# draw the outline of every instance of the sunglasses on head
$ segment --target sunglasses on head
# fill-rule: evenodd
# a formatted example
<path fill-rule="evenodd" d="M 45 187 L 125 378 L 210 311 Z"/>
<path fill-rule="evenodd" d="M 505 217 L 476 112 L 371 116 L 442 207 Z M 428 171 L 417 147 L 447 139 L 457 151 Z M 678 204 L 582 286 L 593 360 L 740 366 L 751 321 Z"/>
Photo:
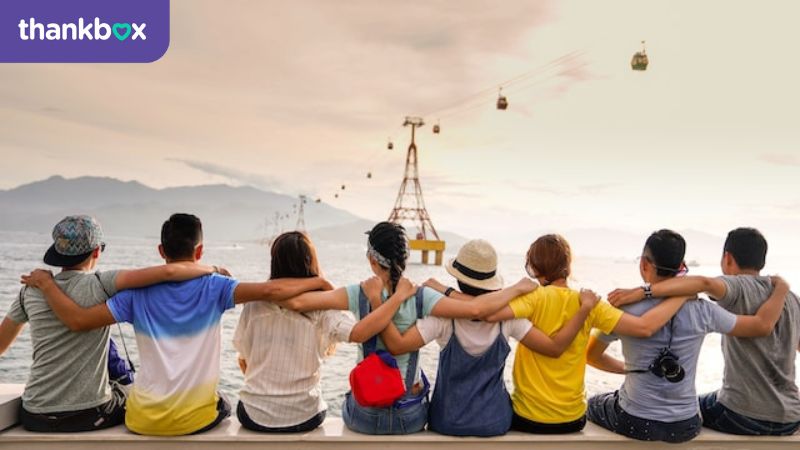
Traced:
<path fill-rule="evenodd" d="M 689 271 L 689 269 L 685 262 L 681 262 L 681 266 L 677 269 L 660 266 L 656 264 L 648 255 L 639 256 L 639 260 L 644 259 L 654 267 L 659 270 L 670 272 L 675 274 L 675 276 L 682 276 L 686 275 Z"/>

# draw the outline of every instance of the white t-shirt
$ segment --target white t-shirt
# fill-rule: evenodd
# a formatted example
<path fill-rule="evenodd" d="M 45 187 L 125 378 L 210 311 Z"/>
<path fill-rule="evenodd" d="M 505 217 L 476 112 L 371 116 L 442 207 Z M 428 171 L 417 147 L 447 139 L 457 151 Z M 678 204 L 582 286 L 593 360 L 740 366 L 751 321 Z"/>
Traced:
<path fill-rule="evenodd" d="M 234 345 L 240 357 L 246 360 L 247 368 L 240 397 L 249 416 L 257 423 L 265 427 L 276 428 L 292 426 L 305 422 L 328 408 L 322 397 L 320 383 L 320 366 L 329 346 L 341 342 L 347 342 L 356 320 L 352 313 L 345 311 L 318 311 L 302 314 L 296 313 L 266 302 L 253 302 L 245 305 L 234 337 Z"/>
<path fill-rule="evenodd" d="M 481 321 L 475 321 L 468 319 L 450 319 L 428 316 L 416 322 L 417 329 L 426 344 L 435 339 L 441 348 L 446 346 L 452 334 L 453 322 L 455 322 L 456 335 L 461 345 L 468 354 L 475 356 L 484 353 L 495 341 L 500 331 L 500 323 L 493 323 Z M 502 322 L 502 330 L 507 339 L 510 336 L 520 342 L 532 327 L 532 323 L 526 319 L 514 319 Z"/>

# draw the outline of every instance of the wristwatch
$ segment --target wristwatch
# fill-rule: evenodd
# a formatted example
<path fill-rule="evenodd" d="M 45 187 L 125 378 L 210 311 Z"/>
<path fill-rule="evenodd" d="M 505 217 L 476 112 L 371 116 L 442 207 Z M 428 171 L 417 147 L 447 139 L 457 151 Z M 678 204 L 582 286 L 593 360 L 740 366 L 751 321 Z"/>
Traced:
<path fill-rule="evenodd" d="M 653 298 L 652 287 L 650 283 L 646 283 L 640 287 L 644 290 L 644 298 L 647 299 L 651 299 Z"/>
<path fill-rule="evenodd" d="M 444 295 L 445 297 L 449 297 L 455 290 L 453 287 L 449 287 L 445 290 Z"/>

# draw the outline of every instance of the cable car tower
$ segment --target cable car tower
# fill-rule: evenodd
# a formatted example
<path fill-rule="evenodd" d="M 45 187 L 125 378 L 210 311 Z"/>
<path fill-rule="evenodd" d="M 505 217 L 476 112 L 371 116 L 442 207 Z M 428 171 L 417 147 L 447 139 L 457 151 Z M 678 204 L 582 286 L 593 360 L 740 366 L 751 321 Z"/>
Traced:
<path fill-rule="evenodd" d="M 304 217 L 304 206 L 307 202 L 307 195 L 299 195 L 299 204 L 297 216 L 297 220 L 296 229 L 297 231 L 306 232 L 306 227 Z"/>
<path fill-rule="evenodd" d="M 417 228 L 418 232 L 413 239 L 408 239 L 411 250 L 421 250 L 421 262 L 426 265 L 429 261 L 429 252 L 435 252 L 435 265 L 441 265 L 445 248 L 445 241 L 441 240 L 432 223 L 424 202 L 419 176 L 417 149 L 415 142 L 415 129 L 424 125 L 423 119 L 419 117 L 412 117 L 406 116 L 403 126 L 411 126 L 411 141 L 407 151 L 404 177 L 400 186 L 396 202 L 388 220 L 394 223 L 412 222 Z"/>

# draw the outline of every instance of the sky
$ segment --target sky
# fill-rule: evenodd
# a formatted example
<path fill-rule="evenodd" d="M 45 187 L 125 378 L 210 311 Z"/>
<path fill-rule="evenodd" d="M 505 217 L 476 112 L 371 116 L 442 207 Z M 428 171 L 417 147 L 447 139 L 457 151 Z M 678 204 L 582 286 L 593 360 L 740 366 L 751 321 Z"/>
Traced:
<path fill-rule="evenodd" d="M 0 65 L 0 190 L 57 174 L 110 176 L 158 187 L 215 183 L 244 184 L 293 195 L 304 193 L 375 221 L 388 218 L 400 181 L 410 132 L 400 126 L 405 115 L 422 115 L 427 123 L 418 133 L 421 182 L 429 211 L 436 228 L 491 240 L 501 247 L 522 249 L 540 232 L 598 228 L 646 234 L 658 228 L 695 229 L 722 237 L 731 227 L 759 226 L 780 254 L 800 253 L 796 232 L 800 214 L 800 128 L 797 121 L 800 69 L 795 46 L 800 40 L 800 3 L 790 0 L 761 1 L 509 0 L 500 4 L 476 1 L 354 1 L 172 0 L 171 46 L 162 61 L 140 65 Z M 633 72 L 628 63 L 645 39 L 651 63 L 646 72 Z M 504 89 L 511 106 L 504 112 L 493 108 L 499 85 L 516 79 Z M 443 132 L 433 135 L 430 126 L 439 120 Z M 390 137 L 396 149 L 385 149 Z"/>

